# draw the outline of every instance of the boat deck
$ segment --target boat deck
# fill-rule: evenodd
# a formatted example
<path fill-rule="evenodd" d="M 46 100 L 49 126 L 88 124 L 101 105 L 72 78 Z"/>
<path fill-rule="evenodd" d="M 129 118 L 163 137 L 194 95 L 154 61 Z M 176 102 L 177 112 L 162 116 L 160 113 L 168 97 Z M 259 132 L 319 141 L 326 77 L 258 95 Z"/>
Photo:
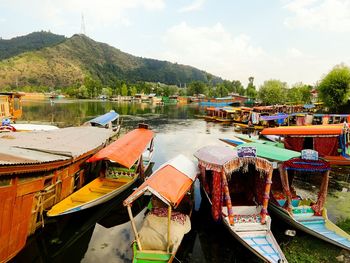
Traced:
<path fill-rule="evenodd" d="M 243 237 L 243 239 L 246 243 L 271 262 L 279 262 L 280 258 L 279 252 L 275 249 L 273 244 L 272 242 L 268 240 L 268 236 L 264 235 L 258 235 L 256 236 L 249 236 Z"/>
<path fill-rule="evenodd" d="M 306 227 L 312 230 L 325 237 L 343 245 L 349 248 L 350 248 L 350 240 L 344 237 L 339 235 L 334 231 L 326 227 L 326 223 L 324 219 L 318 219 L 312 220 L 308 219 L 310 220 L 304 220 L 298 221 Z"/>

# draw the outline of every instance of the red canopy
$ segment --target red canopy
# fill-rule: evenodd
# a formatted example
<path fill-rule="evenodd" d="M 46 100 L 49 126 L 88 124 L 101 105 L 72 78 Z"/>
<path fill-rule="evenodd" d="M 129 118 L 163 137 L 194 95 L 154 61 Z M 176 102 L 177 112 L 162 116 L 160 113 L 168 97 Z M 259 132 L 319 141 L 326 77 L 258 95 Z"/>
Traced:
<path fill-rule="evenodd" d="M 159 198 L 164 202 L 169 204 L 175 207 L 179 204 L 186 193 L 192 185 L 198 173 L 198 169 L 196 165 L 190 160 L 186 157 L 182 155 L 179 155 L 163 165 L 156 171 L 137 189 L 124 201 L 124 205 L 128 205 L 132 203 L 136 199 L 145 192 L 148 191 L 155 195 Z"/>
<path fill-rule="evenodd" d="M 153 138 L 155 134 L 150 130 L 142 128 L 138 128 L 124 135 L 124 136 L 107 146 L 87 160 L 87 162 L 93 162 L 101 160 L 108 160 L 119 163 L 120 165 L 130 168 L 139 158 Z"/>

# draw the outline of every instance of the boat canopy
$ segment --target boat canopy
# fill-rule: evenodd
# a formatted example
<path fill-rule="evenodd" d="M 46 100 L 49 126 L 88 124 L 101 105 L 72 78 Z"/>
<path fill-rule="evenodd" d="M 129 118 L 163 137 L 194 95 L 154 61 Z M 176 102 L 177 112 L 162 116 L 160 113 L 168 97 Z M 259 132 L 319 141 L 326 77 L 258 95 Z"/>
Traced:
<path fill-rule="evenodd" d="M 118 163 L 123 166 L 129 169 L 140 157 L 154 137 L 154 134 L 151 130 L 143 128 L 137 128 L 130 132 L 124 135 L 124 136 L 107 146 L 87 160 L 87 162 L 95 162 L 101 160 L 107 160 Z"/>
<path fill-rule="evenodd" d="M 216 145 L 212 145 L 203 147 L 197 151 L 194 155 L 198 160 L 200 165 L 204 167 L 209 170 L 220 172 L 224 171 L 227 174 L 238 170 L 247 163 L 255 163 L 257 170 L 267 173 L 271 170 L 272 172 L 272 164 L 268 161 L 259 157 L 238 157 L 237 151 L 230 147 Z M 243 146 L 248 144 L 244 144 Z"/>
<path fill-rule="evenodd" d="M 193 162 L 183 155 L 179 155 L 164 164 L 158 169 L 137 189 L 123 202 L 125 206 L 127 206 L 134 202 L 137 198 L 147 191 L 149 191 L 160 199 L 167 204 L 172 206 L 176 208 L 192 185 L 198 173 L 198 168 Z"/>
<path fill-rule="evenodd" d="M 296 157 L 300 157 L 300 152 L 295 151 L 282 148 L 275 146 L 252 142 L 253 143 L 245 143 L 237 146 L 237 150 L 238 149 L 242 147 L 247 146 L 255 147 L 256 149 L 257 156 L 271 160 L 279 162 L 283 162 Z"/>
<path fill-rule="evenodd" d="M 321 159 L 317 160 L 310 160 L 298 158 L 294 158 L 289 160 L 288 160 L 283 163 L 283 168 L 287 170 L 305 171 L 308 172 L 324 172 L 330 170 L 331 170 L 330 165 L 330 163 L 326 161 Z"/>
<path fill-rule="evenodd" d="M 99 125 L 104 126 L 111 122 L 115 121 L 119 116 L 120 115 L 113 110 L 111 110 L 111 111 L 107 113 L 97 117 L 89 121 L 88 122 L 88 123 L 95 124 Z"/>
<path fill-rule="evenodd" d="M 266 128 L 260 133 L 263 135 L 294 135 L 298 136 L 299 135 L 303 136 L 308 135 L 324 135 L 337 136 L 349 131 L 349 129 L 348 124 L 340 124 L 336 125 L 321 125 L 299 126 L 280 127 L 272 128 Z"/>
<path fill-rule="evenodd" d="M 297 158 L 293 158 L 293 159 L 286 161 L 282 164 L 279 167 L 281 181 L 284 193 L 286 196 L 286 201 L 285 206 L 288 211 L 292 211 L 292 193 L 290 188 L 290 184 L 292 184 L 292 180 L 289 179 L 289 171 L 294 170 L 308 172 L 319 172 L 323 173 L 323 177 L 321 185 L 319 190 L 318 197 L 316 203 L 311 207 L 315 211 L 315 215 L 321 216 L 326 199 L 328 188 L 330 170 L 330 163 L 321 159 L 316 160 L 312 160 Z"/>

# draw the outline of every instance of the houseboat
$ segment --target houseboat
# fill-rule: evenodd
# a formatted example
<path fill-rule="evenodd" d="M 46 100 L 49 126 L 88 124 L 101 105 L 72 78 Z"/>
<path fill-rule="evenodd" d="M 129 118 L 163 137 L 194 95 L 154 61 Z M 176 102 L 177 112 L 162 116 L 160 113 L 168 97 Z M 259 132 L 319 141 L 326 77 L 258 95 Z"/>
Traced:
<path fill-rule="evenodd" d="M 26 93 L 16 92 L 0 92 L 0 121 L 3 119 L 8 118 L 12 120 L 13 121 L 15 121 L 22 116 L 22 98 L 25 94 Z"/>
<path fill-rule="evenodd" d="M 83 126 L 43 131 L 21 132 L 6 133 L 0 136 L 0 200 L 0 253 L 0 262 L 8 261 L 18 253 L 25 245 L 27 236 L 33 234 L 36 230 L 44 225 L 44 212 L 82 186 L 88 179 L 90 172 L 97 166 L 87 166 L 85 161 L 108 143 L 114 134 L 114 130 Z"/>

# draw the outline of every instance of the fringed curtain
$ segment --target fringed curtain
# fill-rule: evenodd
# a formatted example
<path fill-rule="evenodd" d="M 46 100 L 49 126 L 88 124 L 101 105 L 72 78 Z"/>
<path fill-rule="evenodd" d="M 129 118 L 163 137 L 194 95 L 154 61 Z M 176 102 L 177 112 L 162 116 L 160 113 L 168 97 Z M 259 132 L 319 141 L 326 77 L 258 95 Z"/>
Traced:
<path fill-rule="evenodd" d="M 284 145 L 286 149 L 297 151 L 299 151 L 303 150 L 304 142 L 304 138 L 302 137 L 285 137 L 284 141 Z"/>
<path fill-rule="evenodd" d="M 222 186 L 221 181 L 222 183 L 221 174 L 221 173 L 217 171 L 214 171 L 213 173 L 212 198 L 212 215 L 214 220 L 217 221 L 221 218 L 222 210 Z"/>
<path fill-rule="evenodd" d="M 335 156 L 339 155 L 338 152 L 338 146 L 339 148 L 338 141 L 338 137 L 315 137 L 314 140 L 314 150 L 318 152 L 320 156 Z"/>
<path fill-rule="evenodd" d="M 292 210 L 292 205 L 291 203 L 292 197 L 289 185 L 288 176 L 287 170 L 283 169 L 283 166 L 281 165 L 279 165 L 278 169 L 279 169 L 283 191 L 286 197 L 286 201 L 284 207 L 285 208 L 289 211 L 291 212 Z"/>
<path fill-rule="evenodd" d="M 318 196 L 318 200 L 317 200 L 316 204 L 313 205 L 312 208 L 315 212 L 315 215 L 320 216 L 322 215 L 322 211 L 324 207 L 328 190 L 329 176 L 330 172 L 329 170 L 324 173 L 324 174 L 322 182 Z"/>

